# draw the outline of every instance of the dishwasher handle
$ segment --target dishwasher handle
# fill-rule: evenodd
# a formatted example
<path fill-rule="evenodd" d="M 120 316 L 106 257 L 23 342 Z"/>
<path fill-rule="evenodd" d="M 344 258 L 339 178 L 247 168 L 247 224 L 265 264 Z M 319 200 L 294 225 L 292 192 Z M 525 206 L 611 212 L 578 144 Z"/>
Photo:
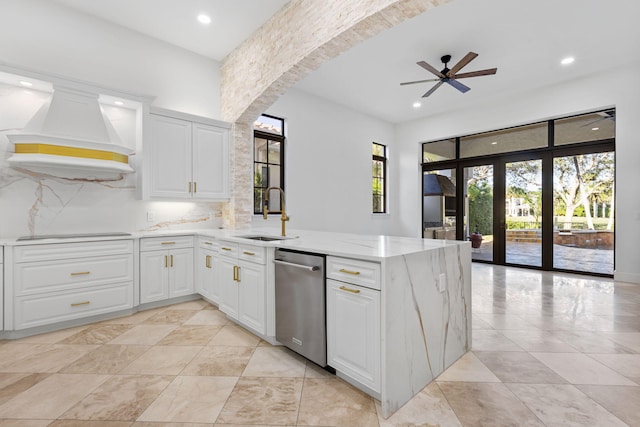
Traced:
<path fill-rule="evenodd" d="M 285 266 L 298 268 L 310 271 L 316 271 L 320 270 L 320 266 L 310 266 L 299 264 L 278 260 L 276 260 L 272 261 L 276 264 L 279 264 Z"/>

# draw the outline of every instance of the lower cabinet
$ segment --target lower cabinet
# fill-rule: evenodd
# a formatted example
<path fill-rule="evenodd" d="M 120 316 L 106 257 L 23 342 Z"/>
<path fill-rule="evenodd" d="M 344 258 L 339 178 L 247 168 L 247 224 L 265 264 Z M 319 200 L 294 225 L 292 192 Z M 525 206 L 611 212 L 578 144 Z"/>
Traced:
<path fill-rule="evenodd" d="M 266 331 L 266 304 L 265 295 L 266 283 L 265 248 L 228 242 L 222 242 L 218 259 L 216 264 L 218 268 L 218 281 L 220 288 L 219 309 L 230 317 L 258 333 L 264 335 Z"/>
<path fill-rule="evenodd" d="M 196 283 L 196 292 L 213 302 L 219 304 L 219 287 L 217 278 L 218 262 L 216 257 L 217 251 L 217 243 L 210 239 L 200 238 L 197 252 L 195 265 Z"/>
<path fill-rule="evenodd" d="M 140 303 L 147 303 L 182 296 L 194 294 L 194 269 L 193 236 L 178 236 L 170 239 L 162 238 L 142 238 L 140 246 Z M 169 247 L 172 249 L 161 249 Z"/>
<path fill-rule="evenodd" d="M 380 291 L 341 281 L 327 279 L 327 363 L 341 373 L 353 379 L 374 391 L 379 393 L 381 389 L 380 330 Z"/>
<path fill-rule="evenodd" d="M 11 247 L 13 258 L 11 275 L 13 290 L 9 306 L 12 312 L 7 318 L 6 330 L 18 330 L 45 325 L 133 308 L 134 257 L 133 256 L 133 240 L 108 240 L 106 241 L 46 244 L 31 244 Z"/>

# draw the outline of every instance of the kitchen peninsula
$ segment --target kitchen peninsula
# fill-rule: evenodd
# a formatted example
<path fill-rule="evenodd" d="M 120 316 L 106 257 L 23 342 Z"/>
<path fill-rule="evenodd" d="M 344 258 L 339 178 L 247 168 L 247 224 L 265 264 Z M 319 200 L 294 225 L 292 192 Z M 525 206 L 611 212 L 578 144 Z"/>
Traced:
<path fill-rule="evenodd" d="M 130 236 L 80 237 L 23 241 L 3 240 L 5 273 L 4 338 L 17 337 L 16 318 L 27 302 L 42 306 L 49 301 L 88 306 L 89 297 L 121 299 L 107 315 L 113 317 L 152 307 L 139 297 L 143 294 L 143 253 L 161 252 L 159 260 L 166 267 L 181 262 L 180 254 L 198 253 L 191 277 L 201 278 L 199 267 L 220 271 L 217 254 L 226 256 L 235 251 L 239 264 L 245 254 L 251 254 L 258 269 L 256 282 L 260 290 L 264 329 L 260 330 L 240 319 L 233 319 L 271 343 L 275 343 L 274 270 L 272 259 L 275 247 L 327 255 L 327 314 L 329 353 L 328 364 L 336 369 L 338 375 L 381 401 L 383 416 L 388 417 L 471 348 L 471 256 L 469 243 L 465 242 L 292 230 L 284 240 L 263 241 L 250 239 L 246 236 L 266 235 L 277 239 L 276 230 L 188 230 L 167 232 L 134 233 Z M 92 260 L 97 262 L 96 277 L 101 268 L 114 276 L 92 288 L 89 281 Z M 215 303 L 215 298 L 195 286 L 189 289 L 176 289 L 180 298 L 201 296 Z M 43 300 L 35 292 L 42 292 L 42 285 L 28 277 L 32 273 L 53 278 L 51 286 Z M 75 280 L 85 283 L 82 291 L 88 296 L 78 302 L 65 297 L 74 293 L 71 282 Z M 356 348 L 339 349 L 356 336 Z M 83 322 L 105 319 L 104 314 L 77 320 Z M 65 282 L 53 280 L 57 274 L 73 277 Z M 84 246 L 91 247 L 96 257 L 90 259 Z M 154 304 L 167 304 L 179 300 L 169 298 Z M 60 323 L 58 327 L 70 326 L 69 321 Z M 27 333 L 36 333 L 38 328 L 27 329 Z M 199 262 L 201 248 L 204 262 Z M 233 317 L 220 305 L 222 311 Z"/>

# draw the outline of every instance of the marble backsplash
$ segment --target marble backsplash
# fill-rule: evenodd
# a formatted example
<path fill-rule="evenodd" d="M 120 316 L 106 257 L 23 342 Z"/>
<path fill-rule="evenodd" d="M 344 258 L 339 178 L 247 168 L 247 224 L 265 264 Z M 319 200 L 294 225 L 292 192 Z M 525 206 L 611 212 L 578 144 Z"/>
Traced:
<path fill-rule="evenodd" d="M 7 133 L 22 129 L 37 110 L 50 97 L 49 93 L 4 84 L 0 84 L 0 238 L 10 238 L 29 235 L 121 231 L 144 231 L 203 228 L 219 228 L 222 224 L 222 203 L 212 202 L 159 202 L 138 200 L 136 194 L 136 174 L 124 174 L 102 179 L 82 178 L 69 178 L 10 167 L 7 161 L 13 148 L 6 137 Z M 104 106 L 104 113 L 110 120 L 124 144 L 132 148 L 136 146 L 136 119 L 134 110 L 110 106 Z"/>

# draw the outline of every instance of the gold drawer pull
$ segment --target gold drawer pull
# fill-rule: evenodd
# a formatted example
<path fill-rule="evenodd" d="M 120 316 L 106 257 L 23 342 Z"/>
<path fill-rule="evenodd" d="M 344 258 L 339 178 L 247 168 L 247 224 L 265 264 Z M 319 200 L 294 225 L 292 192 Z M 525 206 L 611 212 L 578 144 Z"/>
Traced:
<path fill-rule="evenodd" d="M 81 272 L 73 272 L 69 274 L 72 276 L 88 275 L 91 273 L 88 271 L 85 271 Z"/>
<path fill-rule="evenodd" d="M 174 241 L 167 241 L 165 242 L 161 242 L 161 245 L 172 245 L 177 243 Z"/>
<path fill-rule="evenodd" d="M 246 251 L 243 251 L 243 254 L 253 256 L 255 255 L 255 253 Z"/>
<path fill-rule="evenodd" d="M 347 287 L 343 286 L 342 286 L 338 289 L 345 291 L 356 294 L 360 293 L 360 290 L 355 289 L 351 289 Z"/>
<path fill-rule="evenodd" d="M 222 250 L 226 251 L 230 251 L 233 249 L 231 248 L 225 247 L 221 247 Z"/>
<path fill-rule="evenodd" d="M 213 245 L 213 243 L 212 242 L 208 242 L 207 241 L 203 242 L 204 244 L 209 245 Z"/>
<path fill-rule="evenodd" d="M 358 271 L 353 271 L 345 269 L 340 269 L 339 272 L 352 275 L 360 275 L 360 272 Z"/>
<path fill-rule="evenodd" d="M 85 305 L 89 305 L 90 303 L 90 301 L 82 301 L 84 302 L 74 303 L 70 303 L 71 307 L 76 307 Z"/>

